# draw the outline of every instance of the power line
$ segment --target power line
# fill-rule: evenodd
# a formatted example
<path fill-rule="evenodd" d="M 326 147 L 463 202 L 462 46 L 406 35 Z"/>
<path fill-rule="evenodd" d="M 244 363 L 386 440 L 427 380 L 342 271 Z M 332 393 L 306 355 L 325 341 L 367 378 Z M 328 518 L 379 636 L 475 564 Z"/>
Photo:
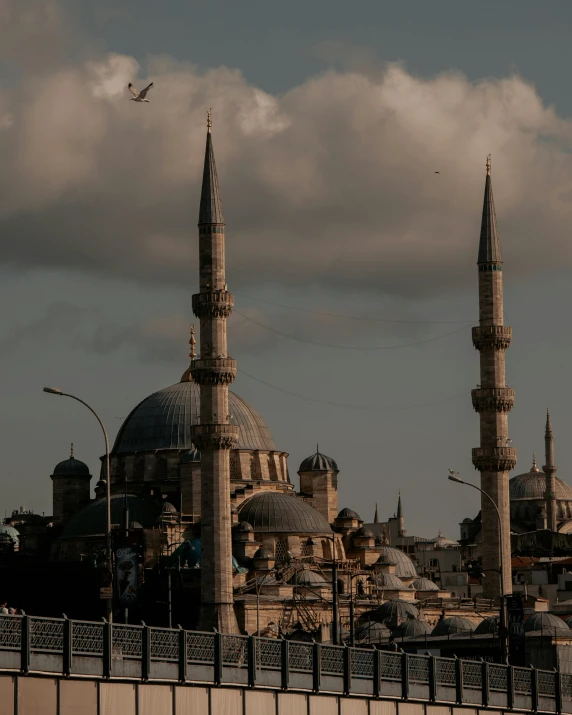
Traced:
<path fill-rule="evenodd" d="M 459 399 L 462 396 L 466 396 L 466 391 L 450 396 L 445 399 L 410 405 L 374 406 L 340 403 L 304 395 L 285 389 L 249 374 L 240 368 L 238 372 L 253 380 L 282 393 L 299 398 L 306 401 L 325 405 L 351 409 L 371 411 L 392 411 L 405 410 L 426 407 L 443 404 Z"/>
<path fill-rule="evenodd" d="M 439 340 L 460 332 L 466 330 L 466 326 L 457 329 L 441 335 L 423 339 L 413 342 L 390 346 L 374 346 L 370 347 L 350 346 L 332 344 L 301 338 L 279 330 L 269 325 L 260 322 L 246 315 L 235 309 L 234 312 L 249 321 L 257 325 L 283 337 L 298 341 L 298 342 L 336 349 L 346 350 L 365 351 L 394 350 L 414 346 Z"/>
<path fill-rule="evenodd" d="M 300 307 L 287 305 L 249 296 L 239 293 L 234 293 L 236 296 L 278 307 L 296 311 L 332 317 L 369 322 L 409 324 L 465 324 L 478 322 L 474 320 L 465 320 L 443 321 L 434 320 L 418 321 L 364 317 L 347 315 L 330 312 L 313 310 Z"/>

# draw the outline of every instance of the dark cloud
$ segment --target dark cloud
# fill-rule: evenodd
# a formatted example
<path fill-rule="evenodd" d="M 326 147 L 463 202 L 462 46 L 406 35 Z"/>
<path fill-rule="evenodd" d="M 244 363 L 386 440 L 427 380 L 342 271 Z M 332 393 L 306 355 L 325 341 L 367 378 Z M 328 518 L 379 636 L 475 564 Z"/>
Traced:
<path fill-rule="evenodd" d="M 187 285 L 196 271 L 195 231 L 207 107 L 213 107 L 215 147 L 228 229 L 229 284 L 238 290 L 243 285 L 315 286 L 343 293 L 363 292 L 415 298 L 437 296 L 461 290 L 473 278 L 486 154 L 492 152 L 495 191 L 504 251 L 514 273 L 525 274 L 548 266 L 546 254 L 566 265 L 572 257 L 566 229 L 571 218 L 572 158 L 568 152 L 572 126 L 543 105 L 533 87 L 517 76 L 471 84 L 461 75 L 447 74 L 427 80 L 414 77 L 399 65 L 362 69 L 328 72 L 276 97 L 249 85 L 238 71 L 223 67 L 205 72 L 165 56 L 149 59 L 149 76 L 155 83 L 150 105 L 128 102 L 127 81 L 144 82 L 134 58 L 110 53 L 79 63 L 53 62 L 22 64 L 19 84 L 0 90 L 0 235 L 3 263 L 21 268 L 63 266 L 139 282 Z M 17 3 L 2 0 L 0 14 L 15 21 L 12 42 L 0 48 L 4 60 L 13 59 L 18 37 L 27 40 L 44 24 L 48 29 L 48 40 L 38 39 L 39 47 L 67 46 L 62 38 L 72 34 L 55 0 L 35 3 L 30 15 L 20 11 Z"/>

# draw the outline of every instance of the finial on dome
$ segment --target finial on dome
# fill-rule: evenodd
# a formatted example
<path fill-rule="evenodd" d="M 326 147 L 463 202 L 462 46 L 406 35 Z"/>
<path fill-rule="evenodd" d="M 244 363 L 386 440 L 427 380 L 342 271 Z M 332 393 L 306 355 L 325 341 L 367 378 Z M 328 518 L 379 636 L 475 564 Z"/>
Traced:
<path fill-rule="evenodd" d="M 319 454 L 319 445 L 317 442 L 316 450 L 316 454 Z"/>
<path fill-rule="evenodd" d="M 532 466 L 531 471 L 539 471 L 536 460 L 535 454 L 533 451 L 533 462 Z"/>
<path fill-rule="evenodd" d="M 211 109 L 209 108 L 208 112 L 207 113 L 207 132 L 211 134 L 212 122 Z"/>
<path fill-rule="evenodd" d="M 74 450 L 73 443 L 71 443 L 70 448 L 70 459 L 74 459 Z"/>
<path fill-rule="evenodd" d="M 194 360 L 196 356 L 195 349 L 196 342 L 195 335 L 195 331 L 194 324 L 190 324 L 190 338 L 189 342 L 190 346 L 190 351 L 189 356 L 191 360 Z"/>
<path fill-rule="evenodd" d="M 491 154 L 489 154 L 487 155 L 486 164 L 486 168 L 487 176 L 490 176 L 491 174 Z"/>

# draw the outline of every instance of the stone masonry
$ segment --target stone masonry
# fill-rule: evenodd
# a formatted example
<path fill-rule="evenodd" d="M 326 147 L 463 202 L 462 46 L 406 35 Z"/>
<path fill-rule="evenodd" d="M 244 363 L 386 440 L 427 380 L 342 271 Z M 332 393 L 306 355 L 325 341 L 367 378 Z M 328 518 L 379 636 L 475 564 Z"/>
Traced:
<path fill-rule="evenodd" d="M 506 385 L 505 374 L 505 351 L 510 345 L 513 330 L 503 323 L 503 297 L 502 260 L 494 204 L 490 172 L 490 159 L 488 157 L 478 259 L 479 295 L 479 326 L 472 329 L 473 344 L 480 353 L 480 383 L 472 393 L 473 406 L 480 416 L 480 447 L 471 450 L 474 467 L 481 472 L 481 489 L 492 497 L 500 513 L 502 524 L 502 540 L 496 508 L 483 494 L 481 499 L 483 572 L 485 576 L 483 583 L 484 596 L 493 598 L 502 595 L 501 568 L 501 549 L 504 567 L 503 578 L 506 594 L 511 592 L 511 575 L 509 473 L 516 465 L 516 450 L 511 446 L 508 437 L 508 414 L 514 403 L 514 390 Z"/>
<path fill-rule="evenodd" d="M 228 387 L 236 377 L 236 362 L 227 356 L 227 338 L 226 321 L 233 308 L 233 297 L 227 290 L 225 271 L 225 227 L 211 136 L 211 118 L 209 112 L 207 124 L 207 137 L 199 217 L 199 256 L 200 292 L 192 296 L 193 313 L 200 319 L 200 358 L 192 360 L 191 375 L 201 389 L 200 410 L 200 424 L 193 428 L 192 439 L 201 454 L 201 606 L 198 625 L 199 630 L 210 631 L 214 628 L 223 633 L 237 633 L 238 629 L 233 602 L 230 485 L 230 451 L 238 440 L 238 427 L 229 424 Z"/>

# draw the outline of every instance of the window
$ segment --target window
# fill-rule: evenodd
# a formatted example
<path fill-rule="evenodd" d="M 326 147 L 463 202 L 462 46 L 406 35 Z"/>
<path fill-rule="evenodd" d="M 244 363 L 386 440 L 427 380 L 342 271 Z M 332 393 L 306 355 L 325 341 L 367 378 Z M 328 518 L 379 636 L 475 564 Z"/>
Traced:
<path fill-rule="evenodd" d="M 238 467 L 238 460 L 237 455 L 231 454 L 230 459 L 230 479 L 233 480 L 239 479 L 240 475 Z"/>
<path fill-rule="evenodd" d="M 287 545 L 285 541 L 281 539 L 276 541 L 275 548 L 275 559 L 277 563 L 282 563 L 286 560 L 287 552 Z"/>

